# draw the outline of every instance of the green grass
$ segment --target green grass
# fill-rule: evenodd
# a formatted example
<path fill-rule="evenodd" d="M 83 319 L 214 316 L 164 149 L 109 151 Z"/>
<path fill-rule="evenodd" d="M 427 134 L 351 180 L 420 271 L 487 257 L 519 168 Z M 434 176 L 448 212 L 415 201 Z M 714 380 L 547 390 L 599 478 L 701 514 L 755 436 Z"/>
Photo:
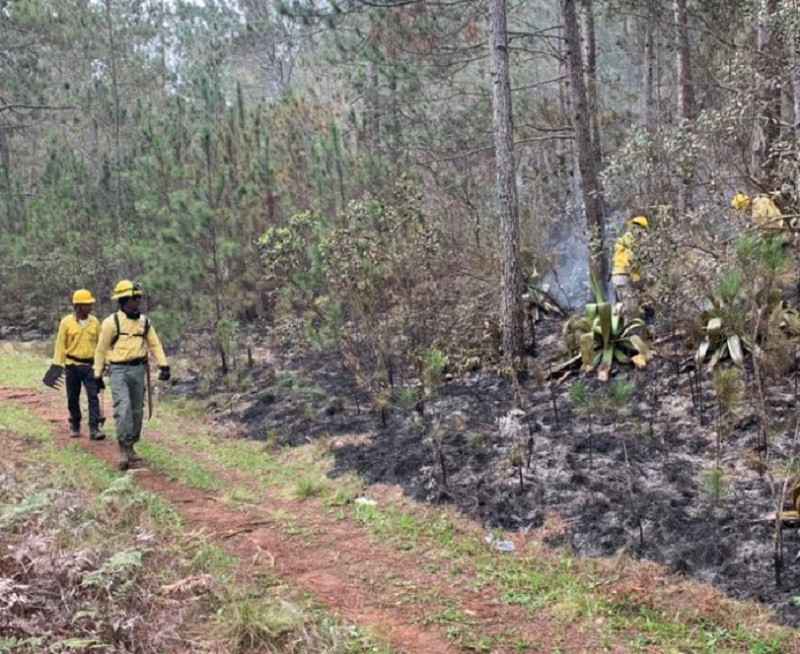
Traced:
<path fill-rule="evenodd" d="M 321 478 L 311 475 L 300 478 L 297 482 L 294 491 L 294 496 L 300 499 L 305 499 L 322 495 L 325 491 L 325 484 Z"/>
<path fill-rule="evenodd" d="M 362 526 L 373 539 L 415 553 L 421 568 L 435 574 L 445 569 L 450 583 L 478 590 L 490 587 L 504 605 L 521 607 L 531 616 L 544 614 L 565 632 L 575 625 L 596 625 L 605 650 L 624 647 L 630 651 L 739 652 L 770 654 L 786 650 L 786 644 L 777 636 L 760 636 L 745 628 L 692 616 L 690 606 L 682 620 L 604 593 L 604 586 L 615 581 L 604 577 L 601 566 L 593 560 L 577 560 L 566 553 L 527 557 L 500 553 L 491 549 L 467 523 L 435 509 L 424 512 L 352 502 L 364 489 L 363 481 L 351 475 L 335 479 L 324 479 L 332 461 L 328 449 L 319 444 L 293 448 L 268 448 L 261 443 L 222 436 L 206 425 L 203 407 L 185 400 L 161 400 L 151 427 L 170 436 L 160 443 L 146 439 L 138 446 L 152 467 L 174 480 L 204 491 L 220 491 L 222 484 L 214 469 L 235 470 L 247 479 L 226 492 L 226 501 L 258 504 L 276 493 L 303 499 L 322 498 L 321 507 L 334 519 Z M 0 427 L 29 436 L 44 453 L 45 460 L 59 465 L 65 485 L 84 485 L 94 490 L 110 488 L 118 474 L 77 447 L 50 447 L 50 426 L 20 407 L 0 402 Z M 485 652 L 501 645 L 523 651 L 528 643 L 512 630 L 498 639 L 485 636 L 460 606 L 438 600 L 436 610 L 431 610 L 432 599 L 419 589 L 405 589 L 405 598 L 420 605 L 420 620 L 440 625 L 459 646 Z M 217 617 L 232 643 L 258 642 L 274 649 L 280 640 L 282 614 L 267 601 L 239 593 L 235 596 L 248 601 L 246 610 L 223 609 Z M 233 580 L 237 562 L 209 543 L 194 547 L 188 566 L 197 572 L 208 570 L 220 578 Z M 173 509 L 156 498 L 142 498 L 148 517 L 173 529 L 179 522 Z M 286 516 L 282 531 L 306 543 L 313 541 L 312 525 L 303 516 Z M 0 370 L 41 364 L 37 357 L 0 352 Z M 288 374 L 279 383 L 293 389 L 305 388 Z M 34 376 L 13 370 L 22 385 Z M 30 506 L 38 506 L 36 494 L 32 496 Z"/>
<path fill-rule="evenodd" d="M 41 381 L 44 374 L 52 362 L 51 358 L 45 354 L 41 344 L 34 343 L 30 344 L 13 344 L 5 342 L 0 344 L 0 384 L 20 388 L 28 388 L 46 391 Z"/>
<path fill-rule="evenodd" d="M 296 631 L 302 626 L 302 615 L 285 607 L 274 600 L 258 597 L 232 597 L 222 608 L 218 614 L 217 619 L 220 630 L 237 651 L 256 651 L 281 652 L 285 650 L 288 638 L 295 635 Z"/>
<path fill-rule="evenodd" d="M 230 502 L 236 503 L 255 504 L 260 501 L 260 496 L 256 493 L 245 487 L 235 487 L 227 494 L 225 499 Z"/>
<path fill-rule="evenodd" d="M 120 475 L 71 444 L 65 449 L 47 436 L 49 425 L 22 408 L 0 404 L 0 415 L 15 428 L 2 435 L 16 463 L 15 481 L 0 492 L 0 538 L 5 528 L 12 527 L 20 538 L 38 529 L 58 528 L 55 546 L 58 553 L 97 551 L 95 569 L 84 575 L 81 590 L 96 588 L 100 594 L 106 586 L 131 588 L 131 595 L 115 594 L 115 603 L 153 591 L 164 584 L 182 583 L 192 575 L 212 575 L 211 592 L 193 609 L 207 612 L 199 623 L 214 640 L 210 651 L 244 652 L 252 650 L 293 654 L 310 651 L 344 654 L 392 653 L 393 649 L 369 634 L 293 597 L 290 591 L 266 574 L 243 580 L 239 574 L 239 561 L 208 540 L 204 531 L 187 532 L 178 513 L 162 499 L 136 487 L 135 474 Z M 105 632 L 88 630 L 80 638 L 60 639 L 50 634 L 25 639 L 0 637 L 0 652 L 64 651 L 77 648 L 107 648 Z M 191 637 L 199 643 L 204 642 L 195 625 Z M 66 500 L 69 512 L 58 506 L 55 500 Z M 86 604 L 84 612 L 98 613 L 95 606 Z M 140 542 L 139 535 L 149 536 Z"/>
<path fill-rule="evenodd" d="M 50 440 L 52 431 L 49 423 L 36 417 L 30 410 L 23 406 L 11 403 L 11 401 L 0 401 L 0 429 L 3 429 L 19 433 L 41 442 L 47 442 Z"/>
<path fill-rule="evenodd" d="M 219 478 L 212 472 L 199 464 L 197 460 L 189 456 L 171 450 L 159 443 L 143 439 L 136 447 L 137 451 L 145 458 L 147 465 L 172 480 L 177 481 L 198 490 L 211 491 L 219 490 L 222 486 Z"/>

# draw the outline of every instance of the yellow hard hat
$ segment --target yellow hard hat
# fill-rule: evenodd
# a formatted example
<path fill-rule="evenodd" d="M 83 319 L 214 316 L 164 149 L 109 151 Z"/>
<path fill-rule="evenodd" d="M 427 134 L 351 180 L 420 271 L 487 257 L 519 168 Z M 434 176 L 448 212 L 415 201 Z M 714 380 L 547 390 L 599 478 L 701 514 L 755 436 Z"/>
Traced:
<path fill-rule="evenodd" d="M 751 204 L 751 198 L 746 194 L 742 192 L 737 192 L 734 196 L 731 202 L 731 206 L 738 211 L 742 212 L 746 211 L 750 208 Z"/>
<path fill-rule="evenodd" d="M 139 297 L 143 295 L 140 285 L 129 280 L 122 280 L 115 285 L 111 299 L 116 300 L 128 297 Z"/>
<path fill-rule="evenodd" d="M 628 221 L 628 226 L 638 225 L 646 229 L 649 228 L 649 223 L 647 218 L 643 216 L 637 216 Z"/>
<path fill-rule="evenodd" d="M 95 299 L 89 290 L 85 289 L 79 289 L 74 292 L 72 299 L 72 304 L 91 304 L 95 303 Z"/>

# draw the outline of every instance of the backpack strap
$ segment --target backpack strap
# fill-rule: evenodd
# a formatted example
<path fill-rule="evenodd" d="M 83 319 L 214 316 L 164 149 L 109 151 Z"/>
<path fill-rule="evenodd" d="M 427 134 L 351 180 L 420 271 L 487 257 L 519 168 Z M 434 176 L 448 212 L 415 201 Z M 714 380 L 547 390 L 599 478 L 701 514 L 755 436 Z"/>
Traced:
<path fill-rule="evenodd" d="M 116 344 L 119 339 L 121 331 L 119 318 L 117 313 L 115 312 L 113 316 L 115 325 L 115 333 L 110 343 L 110 349 L 113 350 Z"/>
<path fill-rule="evenodd" d="M 115 326 L 115 333 L 110 343 L 110 349 L 113 349 L 122 334 L 120 324 L 118 313 L 113 314 Z M 142 334 L 134 334 L 133 336 L 141 337 L 144 340 L 146 340 L 151 324 L 150 320 L 145 315 L 145 325 Z"/>

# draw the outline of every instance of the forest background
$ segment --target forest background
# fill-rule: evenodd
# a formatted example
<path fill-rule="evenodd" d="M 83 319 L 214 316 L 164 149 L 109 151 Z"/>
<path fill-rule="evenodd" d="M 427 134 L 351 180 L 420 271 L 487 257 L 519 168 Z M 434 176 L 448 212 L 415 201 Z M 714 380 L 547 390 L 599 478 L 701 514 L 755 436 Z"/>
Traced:
<path fill-rule="evenodd" d="M 357 376 L 386 378 L 395 366 L 421 367 L 433 349 L 487 359 L 518 354 L 521 340 L 502 342 L 505 305 L 539 283 L 565 306 L 580 306 L 589 294 L 589 267 L 605 279 L 609 250 L 628 217 L 649 214 L 659 239 L 668 244 L 651 283 L 664 285 L 663 306 L 697 301 L 718 274 L 728 239 L 747 224 L 728 207 L 734 190 L 779 191 L 787 213 L 795 205 L 800 96 L 800 22 L 795 0 L 660 1 L 582 0 L 499 2 L 235 2 L 175 3 L 162 0 L 4 1 L 0 31 L 0 315 L 8 323 L 47 327 L 66 311 L 72 289 L 87 286 L 100 297 L 99 313 L 111 310 L 106 291 L 122 276 L 144 283 L 150 312 L 168 344 L 190 331 L 211 333 L 225 370 L 244 326 L 262 319 L 302 339 L 336 350 Z M 503 121 L 513 122 L 512 138 L 495 154 L 495 139 L 503 139 Z M 508 74 L 511 103 L 502 103 L 503 79 Z M 522 322 L 520 305 L 512 305 L 513 321 Z"/>

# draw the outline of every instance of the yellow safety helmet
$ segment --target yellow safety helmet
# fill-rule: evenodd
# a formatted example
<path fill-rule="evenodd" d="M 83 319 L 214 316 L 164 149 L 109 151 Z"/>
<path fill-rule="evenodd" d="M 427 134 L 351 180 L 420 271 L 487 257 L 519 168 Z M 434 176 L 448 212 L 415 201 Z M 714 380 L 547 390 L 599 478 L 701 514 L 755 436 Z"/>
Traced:
<path fill-rule="evenodd" d="M 114 288 L 111 298 L 113 300 L 117 300 L 128 297 L 139 297 L 143 295 L 140 285 L 129 280 L 123 280 L 118 282 Z"/>
<path fill-rule="evenodd" d="M 646 229 L 649 228 L 649 222 L 647 218 L 643 216 L 637 216 L 628 221 L 628 226 L 631 227 L 634 225 L 640 226 Z"/>
<path fill-rule="evenodd" d="M 79 289 L 74 292 L 72 299 L 72 304 L 95 304 L 95 299 L 89 290 L 85 289 Z"/>
<path fill-rule="evenodd" d="M 737 192 L 734 196 L 731 202 L 731 207 L 738 211 L 743 212 L 747 211 L 751 205 L 751 198 L 746 194 L 742 192 Z"/>

